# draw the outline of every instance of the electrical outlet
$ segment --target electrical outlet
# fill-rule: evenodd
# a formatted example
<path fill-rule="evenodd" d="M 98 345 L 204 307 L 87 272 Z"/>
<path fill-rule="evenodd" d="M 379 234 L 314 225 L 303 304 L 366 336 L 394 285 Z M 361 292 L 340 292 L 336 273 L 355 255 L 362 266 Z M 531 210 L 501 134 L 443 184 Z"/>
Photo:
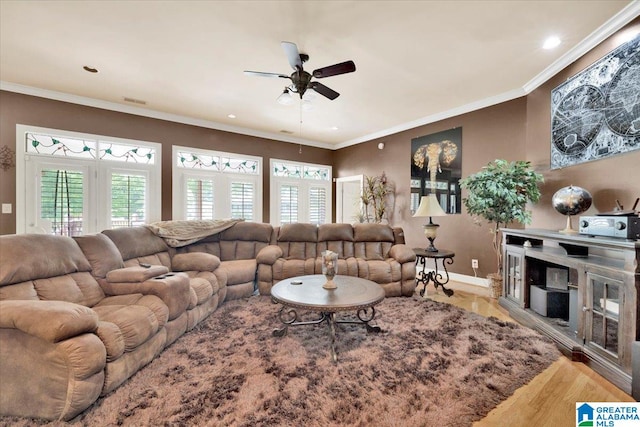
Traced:
<path fill-rule="evenodd" d="M 479 268 L 478 261 L 477 259 L 472 259 L 472 268 L 477 269 L 475 268 Z"/>

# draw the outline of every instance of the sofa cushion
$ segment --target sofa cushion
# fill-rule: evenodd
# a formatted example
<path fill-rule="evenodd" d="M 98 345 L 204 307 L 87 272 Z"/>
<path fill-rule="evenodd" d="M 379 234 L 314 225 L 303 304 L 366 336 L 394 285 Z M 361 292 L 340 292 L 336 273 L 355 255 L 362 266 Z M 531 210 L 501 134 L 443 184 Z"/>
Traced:
<path fill-rule="evenodd" d="M 0 236 L 0 254 L 2 254 L 2 261 L 0 265 L 0 286 L 37 279 L 54 277 L 77 272 L 87 272 L 91 270 L 91 265 L 76 242 L 72 238 L 64 236 L 27 234 L 28 235 L 6 235 Z"/>
<path fill-rule="evenodd" d="M 173 271 L 187 271 L 191 270 L 204 271 L 213 271 L 220 266 L 220 258 L 209 253 L 199 252 L 191 252 L 189 253 L 180 253 L 174 255 L 171 261 Z"/>
<path fill-rule="evenodd" d="M 401 265 L 394 260 L 383 260 L 385 261 L 371 260 L 367 261 L 359 259 L 358 262 L 358 276 L 381 284 L 396 282 L 401 279 Z"/>
<path fill-rule="evenodd" d="M 354 241 L 359 242 L 388 242 L 395 243 L 395 238 L 393 230 L 390 226 L 383 224 L 375 224 L 371 223 L 361 224 L 359 223 L 354 225 Z"/>
<path fill-rule="evenodd" d="M 199 305 L 203 303 L 209 299 L 213 294 L 213 289 L 211 283 L 207 279 L 195 277 L 190 279 L 190 285 L 196 298 L 195 305 Z"/>
<path fill-rule="evenodd" d="M 105 295 L 101 288 L 89 272 L 83 272 L 34 280 L 33 285 L 37 295 L 40 300 L 55 301 L 53 300 L 71 302 L 87 306 L 92 306 L 101 300 Z"/>
<path fill-rule="evenodd" d="M 257 267 L 256 259 L 248 259 L 246 260 L 242 260 L 222 261 L 220 268 L 225 270 L 227 274 L 227 285 L 232 285 L 250 282 L 254 280 L 255 278 Z"/>
<path fill-rule="evenodd" d="M 105 230 L 102 233 L 108 236 L 115 244 L 125 261 L 134 258 L 138 258 L 162 252 L 167 252 L 169 249 L 162 238 L 158 237 L 150 230 L 146 227 L 142 226 L 130 227 Z"/>
<path fill-rule="evenodd" d="M 111 239 L 110 240 L 105 234 L 99 233 L 97 234 L 72 237 L 80 247 L 85 256 L 91 264 L 93 277 L 104 278 L 109 271 L 118 269 L 124 267 L 124 263 L 120 252 Z"/>
<path fill-rule="evenodd" d="M 169 316 L 169 311 L 166 305 L 160 298 L 154 295 L 130 294 L 125 294 L 123 295 L 109 296 L 93 307 L 94 310 L 99 310 L 105 307 L 118 305 L 131 306 L 140 306 L 145 307 L 151 311 L 155 315 L 159 329 L 167 323 Z"/>
<path fill-rule="evenodd" d="M 244 222 L 240 222 L 221 232 L 219 236 L 219 240 L 232 241 L 252 241 L 268 243 L 270 242 L 272 231 L 273 233 L 273 227 L 267 223 Z"/>
<path fill-rule="evenodd" d="M 125 341 L 122 333 L 119 327 L 114 323 L 103 321 L 99 321 L 96 333 L 104 345 L 106 350 L 107 362 L 110 362 L 119 358 L 125 352 Z"/>
<path fill-rule="evenodd" d="M 109 304 L 106 302 L 93 308 L 98 315 L 101 322 L 108 322 L 114 324 L 119 330 L 122 336 L 125 351 L 131 351 L 147 341 L 156 334 L 161 326 L 155 313 L 144 301 L 139 301 L 142 305 L 127 305 Z M 108 300 L 114 297 L 105 299 Z"/>
<path fill-rule="evenodd" d="M 318 228 L 315 224 L 297 223 L 290 224 L 285 224 L 280 227 L 278 238 L 277 237 L 278 242 L 311 242 L 316 243 L 318 239 Z"/>
<path fill-rule="evenodd" d="M 350 242 L 354 240 L 354 234 L 353 227 L 349 224 L 334 223 L 330 224 L 323 224 L 318 227 L 318 242 L 327 241 L 346 241 Z"/>

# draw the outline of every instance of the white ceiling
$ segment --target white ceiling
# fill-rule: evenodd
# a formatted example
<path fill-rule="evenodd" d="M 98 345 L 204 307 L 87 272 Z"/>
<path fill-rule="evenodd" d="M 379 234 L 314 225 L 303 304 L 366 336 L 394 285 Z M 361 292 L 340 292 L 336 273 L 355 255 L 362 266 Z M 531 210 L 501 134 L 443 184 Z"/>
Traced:
<path fill-rule="evenodd" d="M 8 90 L 248 134 L 328 148 L 340 148 L 521 96 L 534 89 L 640 13 L 639 1 L 259 1 L 0 1 L 0 88 Z M 290 107 L 275 103 L 287 80 L 245 76 L 243 69 L 288 74 L 292 72 L 279 42 L 291 41 L 311 57 L 304 67 L 308 71 L 351 59 L 356 63 L 357 72 L 320 80 L 342 94 L 334 102 L 317 95 L 312 112 L 301 112 L 298 101 Z M 540 48 L 549 35 L 557 35 L 563 43 L 553 51 Z M 144 107 L 124 101 L 124 97 L 147 101 Z M 97 75 L 83 71 L 84 64 L 99 69 Z"/>

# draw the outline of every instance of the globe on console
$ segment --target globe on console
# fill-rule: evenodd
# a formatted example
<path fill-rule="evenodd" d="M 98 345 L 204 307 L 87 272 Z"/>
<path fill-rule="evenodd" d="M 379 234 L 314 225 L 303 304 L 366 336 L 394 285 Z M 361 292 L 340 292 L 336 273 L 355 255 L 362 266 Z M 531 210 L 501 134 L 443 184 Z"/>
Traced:
<path fill-rule="evenodd" d="M 564 230 L 560 230 L 561 233 L 572 234 L 576 234 L 579 232 L 571 227 L 571 216 L 582 213 L 589 209 L 592 203 L 592 196 L 588 191 L 580 187 L 571 185 L 560 189 L 552 196 L 552 206 L 560 213 L 567 216 L 566 228 Z"/>

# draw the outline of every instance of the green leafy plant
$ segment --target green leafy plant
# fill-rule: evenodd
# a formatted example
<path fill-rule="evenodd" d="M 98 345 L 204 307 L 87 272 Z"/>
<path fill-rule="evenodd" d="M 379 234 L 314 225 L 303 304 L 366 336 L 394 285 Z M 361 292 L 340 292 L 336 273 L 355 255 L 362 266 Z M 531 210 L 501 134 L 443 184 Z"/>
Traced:
<path fill-rule="evenodd" d="M 497 159 L 485 166 L 478 172 L 460 180 L 460 186 L 468 191 L 468 196 L 463 198 L 463 202 L 469 214 L 483 219 L 490 223 L 493 236 L 493 248 L 496 254 L 498 275 L 502 273 L 501 227 L 516 221 L 528 225 L 531 221 L 531 212 L 525 208 L 528 202 L 536 203 L 540 198 L 539 184 L 543 182 L 543 176 L 531 169 L 530 162 L 522 161 L 509 162 L 505 160 Z"/>

